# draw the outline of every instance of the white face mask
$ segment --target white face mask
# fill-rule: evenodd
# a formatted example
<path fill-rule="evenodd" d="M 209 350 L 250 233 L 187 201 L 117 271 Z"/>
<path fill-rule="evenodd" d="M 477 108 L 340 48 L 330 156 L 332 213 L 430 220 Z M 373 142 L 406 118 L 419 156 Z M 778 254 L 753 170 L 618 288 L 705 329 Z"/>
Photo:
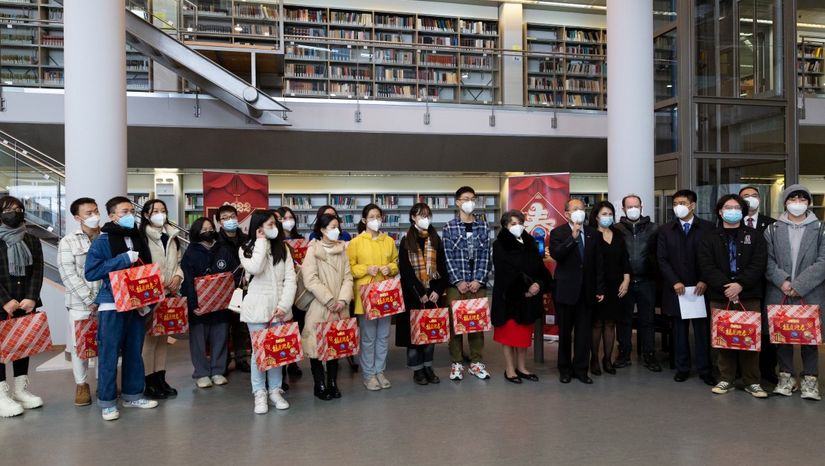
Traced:
<path fill-rule="evenodd" d="M 461 210 L 467 215 L 472 214 L 475 208 L 475 203 L 472 201 L 466 201 L 468 202 L 464 202 L 461 206 Z"/>
<path fill-rule="evenodd" d="M 632 221 L 635 221 L 639 219 L 641 215 L 641 209 L 636 207 L 631 207 L 626 210 L 626 214 L 628 219 Z"/>
<path fill-rule="evenodd" d="M 95 215 L 94 215 L 85 219 L 82 223 L 87 227 L 91 229 L 97 229 L 100 223 L 100 217 Z"/>
<path fill-rule="evenodd" d="M 417 220 L 416 223 L 417 228 L 422 231 L 427 231 L 430 225 L 430 219 L 426 217 L 422 217 Z"/>
<path fill-rule="evenodd" d="M 510 225 L 508 229 L 511 234 L 516 238 L 520 238 L 523 233 L 525 229 L 524 225 L 518 224 L 514 225 Z"/>
<path fill-rule="evenodd" d="M 584 222 L 586 215 L 584 211 L 582 210 L 576 210 L 571 213 L 570 217 L 572 222 L 577 224 L 581 224 Z"/>
<path fill-rule="evenodd" d="M 677 218 L 682 219 L 683 219 L 689 215 L 690 211 L 688 207 L 680 204 L 673 207 L 673 211 Z"/>
<path fill-rule="evenodd" d="M 334 229 L 330 229 L 326 230 L 325 234 L 327 238 L 331 241 L 337 241 L 340 235 L 340 230 L 336 228 Z"/>
<path fill-rule="evenodd" d="M 380 230 L 382 224 L 381 220 L 377 219 L 372 219 L 374 220 L 369 220 L 367 223 L 367 228 L 372 231 L 377 232 Z"/>
<path fill-rule="evenodd" d="M 292 231 L 292 230 L 295 226 L 295 221 L 291 219 L 287 219 L 282 222 L 282 225 L 285 231 Z"/>
<path fill-rule="evenodd" d="M 789 213 L 795 216 L 800 216 L 804 214 L 808 209 L 808 205 L 804 203 L 794 202 L 795 203 L 790 203 L 786 205 L 786 207 Z"/>
<path fill-rule="evenodd" d="M 750 210 L 755 210 L 759 208 L 760 203 L 760 199 L 757 197 L 747 197 L 749 198 L 745 198 L 745 199 L 748 204 Z"/>
<path fill-rule="evenodd" d="M 274 227 L 270 228 L 264 228 L 264 233 L 266 237 L 267 238 L 271 240 L 275 239 L 278 237 L 279 231 L 277 227 Z"/>
<path fill-rule="evenodd" d="M 161 227 L 166 223 L 167 215 L 163 213 L 156 213 L 151 216 L 150 219 L 151 224 L 156 227 Z"/>

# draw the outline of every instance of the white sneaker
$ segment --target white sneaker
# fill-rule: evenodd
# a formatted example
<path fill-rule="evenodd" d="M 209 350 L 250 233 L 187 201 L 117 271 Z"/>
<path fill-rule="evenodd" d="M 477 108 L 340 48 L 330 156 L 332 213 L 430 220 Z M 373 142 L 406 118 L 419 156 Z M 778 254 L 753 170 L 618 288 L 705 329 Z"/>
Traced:
<path fill-rule="evenodd" d="M 388 389 L 392 387 L 391 383 L 390 382 L 386 377 L 383 372 L 376 374 L 376 379 L 377 379 L 382 389 Z"/>
<path fill-rule="evenodd" d="M 123 401 L 123 407 L 126 408 L 149 409 L 155 408 L 158 406 L 158 402 L 154 400 L 150 400 L 145 398 L 143 398 L 133 401 Z"/>
<path fill-rule="evenodd" d="M 254 414 L 266 414 L 268 411 L 268 405 L 267 392 L 264 390 L 259 390 L 254 393 Z"/>
<path fill-rule="evenodd" d="M 460 381 L 463 379 L 464 371 L 464 367 L 462 363 L 451 363 L 451 370 L 449 376 L 450 380 Z"/>
<path fill-rule="evenodd" d="M 196 380 L 196 384 L 198 388 L 204 389 L 212 387 L 213 383 L 212 379 L 209 378 L 211 377 L 201 377 Z"/>
<path fill-rule="evenodd" d="M 752 395 L 753 397 L 758 398 L 768 398 L 768 393 L 762 388 L 760 384 L 753 384 L 745 387 L 745 391 Z"/>
<path fill-rule="evenodd" d="M 789 373 L 783 372 L 779 372 L 778 382 L 773 392 L 775 394 L 782 395 L 788 397 L 792 396 L 793 392 L 797 391 L 799 387 L 797 382 L 795 378 Z"/>
<path fill-rule="evenodd" d="M 28 391 L 29 381 L 27 375 L 19 376 L 14 378 L 15 384 L 12 394 L 13 398 L 22 405 L 24 409 L 34 409 L 43 406 L 43 399 L 37 396 Z"/>
<path fill-rule="evenodd" d="M 715 394 L 726 394 L 735 389 L 734 385 L 728 382 L 724 381 L 720 381 L 717 385 L 712 388 L 712 392 Z"/>
<path fill-rule="evenodd" d="M 113 421 L 119 419 L 120 414 L 116 406 L 105 408 L 102 409 L 102 416 L 103 420 L 108 421 Z"/>
<path fill-rule="evenodd" d="M 490 379 L 490 374 L 486 371 L 486 367 L 482 362 L 478 362 L 470 364 L 470 373 L 474 375 L 481 380 L 485 380 Z"/>
<path fill-rule="evenodd" d="M 220 386 L 228 384 L 228 379 L 222 375 L 214 375 L 216 376 L 212 376 L 211 381 L 215 385 Z"/>
<path fill-rule="evenodd" d="M 21 405 L 13 399 L 10 392 L 11 390 L 7 382 L 0 382 L 0 417 L 7 418 L 17 416 L 23 414 L 24 410 L 23 406 Z"/>
<path fill-rule="evenodd" d="M 801 395 L 802 399 L 806 399 L 811 400 L 820 401 L 821 399 L 817 377 L 807 375 L 803 377 L 801 385 Z"/>
<path fill-rule="evenodd" d="M 378 391 L 382 388 L 380 383 L 376 376 L 371 376 L 373 377 L 366 378 L 363 382 L 367 390 L 372 391 Z"/>
<path fill-rule="evenodd" d="M 282 389 L 274 389 L 269 392 L 269 399 L 277 410 L 284 410 L 289 409 L 290 405 L 283 397 L 283 393 L 284 393 Z"/>

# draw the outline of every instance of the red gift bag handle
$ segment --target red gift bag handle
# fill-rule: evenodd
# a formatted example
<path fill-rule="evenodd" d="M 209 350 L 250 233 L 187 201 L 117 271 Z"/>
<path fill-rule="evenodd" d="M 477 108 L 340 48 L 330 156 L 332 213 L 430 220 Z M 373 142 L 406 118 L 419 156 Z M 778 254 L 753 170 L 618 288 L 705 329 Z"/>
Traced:
<path fill-rule="evenodd" d="M 748 311 L 744 306 L 741 301 L 737 301 L 736 304 L 738 304 L 742 311 Z M 726 310 L 731 310 L 730 305 L 734 302 L 729 300 L 727 305 Z"/>
<path fill-rule="evenodd" d="M 781 305 L 785 305 L 787 302 L 789 297 L 787 295 L 783 295 L 783 299 L 781 303 Z M 804 297 L 800 296 L 798 298 L 800 301 L 800 305 L 806 305 L 805 300 L 804 302 Z M 792 296 L 791 299 L 794 299 Z"/>

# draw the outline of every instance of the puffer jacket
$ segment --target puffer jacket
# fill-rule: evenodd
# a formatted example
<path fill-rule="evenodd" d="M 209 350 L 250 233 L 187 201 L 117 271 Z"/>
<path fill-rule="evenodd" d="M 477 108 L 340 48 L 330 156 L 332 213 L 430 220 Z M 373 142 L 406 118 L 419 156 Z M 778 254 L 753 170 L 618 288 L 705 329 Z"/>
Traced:
<path fill-rule="evenodd" d="M 279 308 L 287 313 L 280 320 L 284 322 L 292 319 L 292 307 L 294 300 L 297 286 L 296 281 L 296 275 L 291 255 L 285 243 L 286 253 L 285 260 L 273 265 L 269 239 L 260 238 L 255 241 L 251 257 L 246 257 L 243 248 L 239 249 L 239 255 L 242 267 L 251 277 L 241 308 L 240 318 L 242 322 L 251 323 L 267 323 L 273 318 L 275 311 Z"/>

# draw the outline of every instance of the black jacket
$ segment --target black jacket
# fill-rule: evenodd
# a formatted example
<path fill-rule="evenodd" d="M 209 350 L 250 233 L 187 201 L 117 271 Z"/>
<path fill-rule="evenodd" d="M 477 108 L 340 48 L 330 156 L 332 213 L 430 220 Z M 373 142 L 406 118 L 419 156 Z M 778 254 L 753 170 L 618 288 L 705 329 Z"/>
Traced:
<path fill-rule="evenodd" d="M 492 257 L 494 266 L 494 286 L 492 296 L 491 321 L 494 326 L 501 326 L 506 324 L 508 320 L 514 320 L 519 324 L 532 324 L 544 314 L 543 295 L 551 290 L 553 279 L 545 265 L 534 238 L 524 231 L 521 236 L 523 243 L 519 242 L 508 230 L 502 229 L 493 245 Z M 538 283 L 540 287 L 539 294 L 528 299 L 524 295 L 533 283 Z"/>
<path fill-rule="evenodd" d="M 724 285 L 733 282 L 739 283 L 743 287 L 743 291 L 739 294 L 740 299 L 763 299 L 763 279 L 767 265 L 767 248 L 764 236 L 753 229 L 743 226 L 739 230 L 737 236 L 737 271 L 731 271 L 729 261 L 728 234 L 723 227 L 719 227 L 704 235 L 698 250 L 698 259 L 702 277 L 708 286 L 707 294 L 709 299 L 714 300 L 727 301 L 724 295 Z"/>
<path fill-rule="evenodd" d="M 652 222 L 648 216 L 643 216 L 635 223 L 623 216 L 615 227 L 624 237 L 631 267 L 631 280 L 652 280 L 656 278 L 657 266 L 656 252 L 657 246 L 658 225 Z"/>
<path fill-rule="evenodd" d="M 406 238 L 401 239 L 399 253 L 399 271 L 402 290 L 405 306 L 405 312 L 396 316 L 396 345 L 402 347 L 411 347 L 411 336 L 410 311 L 414 309 L 421 309 L 426 306 L 421 304 L 420 297 L 427 295 L 434 291 L 440 296 L 444 293 L 449 284 L 448 273 L 443 245 L 437 250 L 436 267 L 440 278 L 430 281 L 429 288 L 425 288 L 418 278 L 409 258 L 409 250 L 406 244 Z M 434 308 L 433 304 L 427 303 L 426 308 Z"/>
<path fill-rule="evenodd" d="M 754 228 L 756 229 L 758 233 L 763 234 L 767 227 L 776 222 L 776 219 L 760 213 L 757 219 L 756 224 Z M 743 219 L 743 225 L 746 225 L 746 219 Z"/>
<path fill-rule="evenodd" d="M 25 299 L 36 301 L 36 308 L 42 307 L 42 303 L 40 297 L 44 272 L 44 261 L 41 243 L 39 239 L 29 233 L 25 233 L 22 240 L 30 250 L 32 257 L 32 265 L 26 267 L 25 274 L 19 286 L 9 273 L 7 245 L 4 241 L 0 241 L 0 312 L 3 312 L 1 307 L 11 300 L 21 301 Z"/>
<path fill-rule="evenodd" d="M 221 230 L 219 233 L 218 243 L 222 243 L 229 252 L 226 259 L 228 263 L 227 270 L 231 272 L 236 270 L 240 265 L 240 256 L 238 252 L 240 248 L 247 240 L 248 236 L 239 229 L 238 229 L 234 238 L 227 236 L 225 231 Z M 235 275 L 236 286 L 239 284 L 240 280 L 243 275 L 242 271 L 238 271 Z"/>
<path fill-rule="evenodd" d="M 588 226 L 584 226 L 580 234 L 585 234 L 585 245 L 584 262 L 580 257 L 577 244 L 572 235 L 572 227 L 567 224 L 553 229 L 550 236 L 550 255 L 557 263 L 555 271 L 555 289 L 554 302 L 559 304 L 576 305 L 583 297 L 585 306 L 593 306 L 596 302 L 596 295 L 604 294 L 603 261 L 599 245 L 602 240 L 598 231 Z"/>
<path fill-rule="evenodd" d="M 662 313 L 671 316 L 680 316 L 680 309 L 677 295 L 673 288 L 676 283 L 681 283 L 686 286 L 695 286 L 699 281 L 703 281 L 701 272 L 698 262 L 698 253 L 699 245 L 705 235 L 715 229 L 713 223 L 694 216 L 692 225 L 688 235 L 685 235 L 680 220 L 676 219 L 663 225 L 659 230 L 657 237 L 657 256 L 662 284 Z"/>
<path fill-rule="evenodd" d="M 226 272 L 232 272 L 236 269 L 231 267 L 232 260 L 238 260 L 237 250 L 228 248 L 224 243 L 216 242 L 212 248 L 208 249 L 201 243 L 191 244 L 186 250 L 180 263 L 184 274 L 184 279 L 181 286 L 181 294 L 187 297 L 187 303 L 190 313 L 199 306 L 194 284 L 194 279 L 202 276 Z"/>

